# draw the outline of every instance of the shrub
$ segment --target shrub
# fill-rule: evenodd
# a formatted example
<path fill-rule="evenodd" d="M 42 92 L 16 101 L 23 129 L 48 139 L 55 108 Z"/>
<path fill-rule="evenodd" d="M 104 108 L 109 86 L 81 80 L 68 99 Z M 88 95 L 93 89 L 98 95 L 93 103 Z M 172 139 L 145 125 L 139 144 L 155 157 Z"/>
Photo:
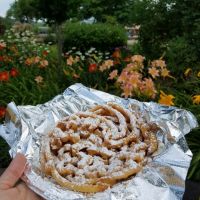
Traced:
<path fill-rule="evenodd" d="M 185 67 L 190 67 L 195 66 L 195 63 L 197 63 L 198 57 L 195 50 L 194 46 L 190 45 L 187 40 L 183 37 L 176 37 L 168 42 L 167 49 L 165 57 L 167 61 L 168 65 L 170 69 L 174 74 L 178 75 L 182 72 Z"/>
<path fill-rule="evenodd" d="M 99 50 L 103 51 L 108 50 L 108 51 L 112 50 L 116 47 L 118 47 L 126 45 L 127 38 L 125 30 L 122 27 L 105 24 L 89 24 L 71 23 L 67 23 L 64 28 L 64 50 L 66 51 L 72 48 L 73 47 L 78 47 L 79 50 L 83 51 L 87 50 L 91 47 L 94 47 Z"/>

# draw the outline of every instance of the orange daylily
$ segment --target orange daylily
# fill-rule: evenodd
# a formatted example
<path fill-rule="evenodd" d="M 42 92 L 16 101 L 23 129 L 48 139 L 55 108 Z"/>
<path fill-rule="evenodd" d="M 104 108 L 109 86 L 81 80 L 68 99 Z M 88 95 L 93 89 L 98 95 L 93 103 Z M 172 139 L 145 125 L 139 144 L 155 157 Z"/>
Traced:
<path fill-rule="evenodd" d="M 72 56 L 70 55 L 68 59 L 67 57 L 67 65 L 72 66 L 74 62 L 74 60 Z"/>
<path fill-rule="evenodd" d="M 113 54 L 112 55 L 113 58 L 121 58 L 121 54 L 120 49 L 116 48 Z"/>
<path fill-rule="evenodd" d="M 36 76 L 34 80 L 35 80 L 37 84 L 39 84 L 43 82 L 43 77 L 41 76 Z"/>
<path fill-rule="evenodd" d="M 48 66 L 48 61 L 46 60 L 41 60 L 40 62 L 40 66 L 38 67 L 42 68 L 46 68 L 44 67 Z"/>
<path fill-rule="evenodd" d="M 129 83 L 130 83 L 134 89 L 138 88 L 138 87 L 141 83 L 142 76 L 141 75 L 141 74 L 135 71 L 133 72 L 132 73 L 128 75 L 128 80 L 127 78 L 128 82 Z"/>
<path fill-rule="evenodd" d="M 114 70 L 109 74 L 109 78 L 107 79 L 113 80 L 116 76 L 117 78 L 118 72 L 118 70 Z"/>
<path fill-rule="evenodd" d="M 159 77 L 159 70 L 158 70 L 154 67 L 148 69 L 148 73 L 155 79 L 157 78 L 155 77 Z"/>
<path fill-rule="evenodd" d="M 135 55 L 131 57 L 131 61 L 134 62 L 143 63 L 144 59 L 146 58 L 140 55 Z"/>
<path fill-rule="evenodd" d="M 123 70 L 119 77 L 118 76 L 117 82 L 122 83 L 124 83 L 128 78 L 128 72 L 124 70 Z"/>
<path fill-rule="evenodd" d="M 33 64 L 33 58 L 28 58 L 25 60 L 25 64 L 29 66 L 32 64 Z"/>
<path fill-rule="evenodd" d="M 128 56 L 124 58 L 124 62 L 131 62 L 131 58 L 132 57 Z"/>
<path fill-rule="evenodd" d="M 123 91 L 122 96 L 124 96 L 125 98 L 129 98 L 127 97 L 132 96 L 132 91 L 133 89 L 131 84 L 126 84 L 122 86 Z"/>
<path fill-rule="evenodd" d="M 168 105 L 166 106 L 170 106 L 174 105 L 174 104 L 173 100 L 176 98 L 172 95 L 170 93 L 169 95 L 164 93 L 163 91 L 160 91 L 160 98 L 158 102 L 161 104 Z"/>
<path fill-rule="evenodd" d="M 111 69 L 109 68 L 112 67 L 114 64 L 113 60 L 109 59 L 110 60 L 106 60 L 105 59 L 104 64 L 107 68 L 107 69 Z"/>
<path fill-rule="evenodd" d="M 156 95 L 157 91 L 155 88 L 155 86 L 153 80 L 150 78 L 145 78 L 144 81 L 143 81 L 141 86 L 140 89 L 145 95 L 154 99 Z"/>
<path fill-rule="evenodd" d="M 41 58 L 39 56 L 35 56 L 37 57 L 34 57 L 34 62 L 35 64 L 39 63 Z"/>
<path fill-rule="evenodd" d="M 166 64 L 164 60 L 160 59 L 156 60 L 155 60 L 151 62 L 151 66 L 154 67 L 158 67 L 162 68 L 166 67 Z"/>

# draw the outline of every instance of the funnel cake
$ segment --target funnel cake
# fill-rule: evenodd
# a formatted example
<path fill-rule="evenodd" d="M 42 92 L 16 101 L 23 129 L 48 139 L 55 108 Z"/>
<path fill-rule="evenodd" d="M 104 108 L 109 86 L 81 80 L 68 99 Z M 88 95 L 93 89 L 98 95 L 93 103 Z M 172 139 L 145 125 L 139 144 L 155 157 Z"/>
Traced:
<path fill-rule="evenodd" d="M 155 124 L 148 123 L 142 118 L 140 114 L 129 110 L 115 103 L 110 103 L 103 105 L 97 105 L 85 112 L 80 112 L 73 114 L 58 122 L 58 123 L 54 130 L 42 139 L 40 158 L 41 168 L 45 175 L 50 176 L 60 185 L 74 191 L 87 193 L 91 193 L 103 191 L 120 181 L 124 180 L 139 172 L 146 163 L 148 157 L 152 155 L 158 148 L 158 142 L 156 136 L 158 128 Z"/>

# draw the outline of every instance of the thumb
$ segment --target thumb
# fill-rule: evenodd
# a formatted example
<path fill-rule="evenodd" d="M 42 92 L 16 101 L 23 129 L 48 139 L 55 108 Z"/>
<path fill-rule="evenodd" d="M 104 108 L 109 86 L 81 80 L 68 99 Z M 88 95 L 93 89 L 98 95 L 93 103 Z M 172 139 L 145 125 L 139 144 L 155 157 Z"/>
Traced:
<path fill-rule="evenodd" d="M 12 188 L 20 178 L 22 175 L 26 166 L 26 159 L 23 154 L 19 154 L 19 152 L 14 159 L 12 161 L 9 166 L 5 171 L 0 178 L 0 190 L 4 190 Z"/>

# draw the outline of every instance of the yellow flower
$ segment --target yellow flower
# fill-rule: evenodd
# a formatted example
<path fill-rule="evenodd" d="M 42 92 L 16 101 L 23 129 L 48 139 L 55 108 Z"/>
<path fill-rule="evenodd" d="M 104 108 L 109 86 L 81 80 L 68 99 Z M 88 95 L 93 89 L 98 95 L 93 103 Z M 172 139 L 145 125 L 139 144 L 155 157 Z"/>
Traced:
<path fill-rule="evenodd" d="M 161 104 L 168 105 L 166 106 L 170 106 L 174 105 L 173 99 L 174 101 L 175 97 L 172 95 L 168 95 L 166 94 L 162 91 L 160 91 L 160 98 L 158 102 Z"/>
<path fill-rule="evenodd" d="M 154 79 L 159 76 L 159 70 L 158 70 L 154 67 L 151 68 L 150 69 L 149 67 L 148 72 Z"/>
<path fill-rule="evenodd" d="M 200 95 L 196 95 L 192 97 L 193 103 L 194 104 L 200 104 Z"/>
<path fill-rule="evenodd" d="M 39 84 L 43 82 L 43 77 L 41 76 L 36 76 L 35 79 L 36 83 Z"/>
<path fill-rule="evenodd" d="M 197 77 L 200 78 L 200 70 L 197 74 Z"/>
<path fill-rule="evenodd" d="M 187 77 L 192 71 L 192 69 L 191 68 L 187 68 L 184 73 L 185 76 Z"/>
<path fill-rule="evenodd" d="M 165 78 L 166 77 L 170 77 L 169 73 L 171 72 L 167 69 L 165 68 L 164 68 L 162 69 L 161 70 L 161 76 Z"/>

